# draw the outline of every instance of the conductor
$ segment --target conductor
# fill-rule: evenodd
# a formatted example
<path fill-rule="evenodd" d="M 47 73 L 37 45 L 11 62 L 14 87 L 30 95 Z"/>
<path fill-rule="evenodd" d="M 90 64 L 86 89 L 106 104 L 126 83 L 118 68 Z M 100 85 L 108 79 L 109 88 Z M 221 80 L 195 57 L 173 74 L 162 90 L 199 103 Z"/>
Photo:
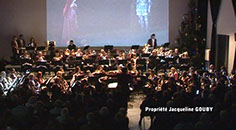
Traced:
<path fill-rule="evenodd" d="M 152 34 L 150 38 L 147 43 L 149 46 L 149 47 L 153 47 L 153 49 L 156 49 L 157 47 L 157 41 L 155 37 L 155 34 Z"/>

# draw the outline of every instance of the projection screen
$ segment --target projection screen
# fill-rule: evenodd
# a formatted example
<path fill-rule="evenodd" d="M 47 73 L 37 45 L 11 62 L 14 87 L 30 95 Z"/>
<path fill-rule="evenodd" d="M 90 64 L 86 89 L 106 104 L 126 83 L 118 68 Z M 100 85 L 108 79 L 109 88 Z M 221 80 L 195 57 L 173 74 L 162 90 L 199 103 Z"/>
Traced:
<path fill-rule="evenodd" d="M 169 11 L 169 0 L 47 0 L 47 41 L 56 41 L 57 46 L 67 46 L 69 40 L 74 40 L 74 43 L 78 46 L 83 46 L 87 45 L 94 46 L 100 46 L 109 45 L 120 46 L 143 45 L 148 42 L 147 41 L 152 33 L 156 34 L 157 41 L 158 45 L 168 42 L 169 18 L 168 19 Z"/>

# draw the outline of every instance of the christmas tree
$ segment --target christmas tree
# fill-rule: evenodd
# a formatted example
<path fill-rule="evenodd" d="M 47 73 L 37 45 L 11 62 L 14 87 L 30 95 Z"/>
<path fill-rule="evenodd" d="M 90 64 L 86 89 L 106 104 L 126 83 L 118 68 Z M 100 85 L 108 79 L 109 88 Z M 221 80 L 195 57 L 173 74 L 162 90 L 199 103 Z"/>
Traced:
<path fill-rule="evenodd" d="M 183 21 L 181 24 L 179 31 L 179 39 L 178 37 L 176 41 L 178 44 L 179 50 L 184 51 L 188 51 L 189 55 L 193 58 L 199 58 L 200 62 L 204 62 L 205 48 L 206 44 L 206 40 L 204 35 L 205 33 L 203 29 L 202 28 L 201 18 L 198 10 L 197 5 L 194 0 L 190 0 L 188 6 L 189 6 L 189 10 L 188 13 L 183 16 Z"/>

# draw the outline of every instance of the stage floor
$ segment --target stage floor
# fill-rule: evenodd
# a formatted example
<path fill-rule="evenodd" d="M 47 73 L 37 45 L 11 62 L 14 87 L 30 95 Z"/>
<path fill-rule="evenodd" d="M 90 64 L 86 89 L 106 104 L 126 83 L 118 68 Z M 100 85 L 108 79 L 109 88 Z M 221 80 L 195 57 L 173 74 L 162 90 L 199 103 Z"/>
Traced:
<path fill-rule="evenodd" d="M 128 111 L 127 115 L 129 119 L 129 126 L 130 130 L 147 130 L 149 129 L 151 124 L 150 119 L 149 117 L 144 117 L 144 120 L 143 118 L 141 129 L 140 126 L 138 124 L 140 117 L 140 115 L 141 111 L 140 106 L 145 97 L 145 95 L 143 93 L 139 92 L 135 92 L 133 93 L 132 93 L 130 97 L 130 101 L 128 103 Z"/>

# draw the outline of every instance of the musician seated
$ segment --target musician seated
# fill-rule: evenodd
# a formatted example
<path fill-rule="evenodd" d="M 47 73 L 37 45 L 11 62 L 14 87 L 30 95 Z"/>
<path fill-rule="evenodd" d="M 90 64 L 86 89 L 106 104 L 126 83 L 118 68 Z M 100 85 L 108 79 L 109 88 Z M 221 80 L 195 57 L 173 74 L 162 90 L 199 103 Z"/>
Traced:
<path fill-rule="evenodd" d="M 60 86 L 58 87 L 62 89 L 60 90 L 64 93 L 65 93 L 69 91 L 69 86 L 67 82 L 63 77 L 64 72 L 63 71 L 59 71 L 55 74 L 57 75 L 49 82 L 53 83 L 53 85 L 55 85 Z"/>
<path fill-rule="evenodd" d="M 160 47 L 157 51 L 158 56 L 165 56 L 164 48 L 162 47 Z"/>
<path fill-rule="evenodd" d="M 82 84 L 86 84 L 88 81 L 89 77 L 94 77 L 94 74 L 89 70 L 87 70 L 85 74 L 84 78 L 83 78 L 80 80 Z"/>
<path fill-rule="evenodd" d="M 71 50 L 70 55 L 71 56 L 76 57 L 76 53 L 75 50 Z"/>
<path fill-rule="evenodd" d="M 101 60 L 107 60 L 108 59 L 108 55 L 105 51 L 104 49 L 101 49 L 99 54 L 98 55 L 98 59 Z"/>
<path fill-rule="evenodd" d="M 28 44 L 29 47 L 32 47 L 36 49 L 37 48 L 37 44 L 34 38 L 32 38 L 34 37 L 30 38 L 30 42 Z"/>
<path fill-rule="evenodd" d="M 174 52 L 173 53 L 174 58 L 178 58 L 179 57 L 179 53 L 178 48 L 175 48 Z"/>
<path fill-rule="evenodd" d="M 62 82 L 60 78 L 59 77 L 55 77 L 53 81 L 54 81 L 51 87 L 51 89 L 53 92 L 59 91 L 63 93 L 63 89 L 64 89 L 63 85 L 61 84 Z M 57 92 L 57 93 L 58 93 L 59 92 Z"/>
<path fill-rule="evenodd" d="M 44 85 L 45 80 L 43 78 L 43 73 L 40 71 L 39 71 L 36 76 L 35 79 L 38 83 L 42 85 L 43 83 Z"/>
<path fill-rule="evenodd" d="M 116 76 L 117 74 L 121 74 L 122 72 L 122 67 L 118 65 L 116 66 L 116 70 L 111 70 L 106 73 L 106 75 L 111 76 Z"/>
<path fill-rule="evenodd" d="M 37 62 L 46 62 L 46 60 L 44 56 L 40 50 L 36 56 L 36 58 L 35 58 Z"/>
<path fill-rule="evenodd" d="M 157 84 L 158 84 L 158 89 L 160 90 L 162 86 L 166 83 L 166 77 L 165 73 L 161 73 L 160 75 L 160 79 L 159 77 Z"/>
<path fill-rule="evenodd" d="M 149 75 L 148 78 L 150 80 L 154 82 L 155 83 L 157 83 L 158 80 L 157 75 L 156 76 L 153 70 L 148 70 Z"/>
<path fill-rule="evenodd" d="M 104 49 L 101 49 L 99 54 L 101 54 L 105 55 L 106 53 Z"/>
<path fill-rule="evenodd" d="M 70 54 L 70 50 L 68 49 L 66 49 L 64 53 L 64 54 L 67 58 Z"/>
<path fill-rule="evenodd" d="M 95 71 L 94 70 L 93 74 L 105 74 L 106 73 L 104 69 L 104 66 L 103 65 L 99 65 Z"/>
<path fill-rule="evenodd" d="M 128 60 L 131 60 L 132 56 L 131 52 L 130 54 L 129 52 L 126 56 L 127 61 Z"/>
<path fill-rule="evenodd" d="M 77 80 L 78 80 L 79 75 L 80 76 L 84 76 L 83 72 L 82 72 L 80 67 L 78 66 L 77 66 L 74 73 L 70 82 L 71 86 L 72 86 L 73 83 Z"/>
<path fill-rule="evenodd" d="M 25 50 L 20 57 L 22 59 L 26 59 L 30 60 L 31 58 L 30 53 L 29 55 L 28 51 Z"/>
<path fill-rule="evenodd" d="M 96 56 L 96 54 L 97 54 L 95 50 L 90 50 L 89 53 L 90 56 Z"/>
<path fill-rule="evenodd" d="M 60 56 L 63 57 L 64 55 L 64 50 L 63 49 L 59 49 L 58 51 Z"/>
<path fill-rule="evenodd" d="M 116 73 L 114 74 L 121 74 L 122 72 L 122 67 L 118 65 L 116 68 L 118 68 L 112 72 Z"/>
<path fill-rule="evenodd" d="M 216 72 L 215 67 L 212 63 L 209 67 L 208 72 L 211 74 Z"/>
<path fill-rule="evenodd" d="M 173 50 L 170 50 L 165 53 L 165 58 L 173 58 Z"/>
<path fill-rule="evenodd" d="M 42 51 L 43 55 L 47 61 L 48 60 L 50 59 L 50 55 L 49 55 L 47 50 L 46 49 Z"/>
<path fill-rule="evenodd" d="M 10 77 L 13 79 L 17 78 L 17 73 L 15 69 L 13 67 L 10 72 Z"/>
<path fill-rule="evenodd" d="M 10 85 L 10 84 L 6 78 L 6 75 L 5 77 L 3 73 L 6 73 L 2 71 L 0 75 L 0 89 L 4 91 L 5 90 L 9 89 Z"/>
<path fill-rule="evenodd" d="M 82 57 L 83 55 L 83 51 L 82 53 L 81 49 L 78 48 L 75 54 L 76 54 L 76 57 Z"/>
<path fill-rule="evenodd" d="M 5 86 L 3 82 L 3 78 L 4 77 L 0 76 L 0 96 L 2 96 L 4 94 Z"/>
<path fill-rule="evenodd" d="M 126 55 L 123 51 L 123 53 L 119 53 L 119 54 L 116 58 L 116 60 L 125 60 L 126 59 Z"/>
<path fill-rule="evenodd" d="M 139 72 L 137 70 L 136 66 L 131 66 L 132 68 L 129 73 L 130 73 L 131 76 L 138 76 Z"/>
<path fill-rule="evenodd" d="M 13 68 L 12 70 L 7 72 L 7 73 L 4 71 L 3 70 L 0 74 L 0 91 L 4 92 L 2 93 L 0 93 L 0 95 L 2 94 L 6 95 L 8 91 L 12 86 L 13 88 L 13 85 L 15 82 L 17 78 L 17 74 L 13 71 L 15 71 Z"/>
<path fill-rule="evenodd" d="M 62 57 L 63 58 L 60 54 L 58 50 L 55 52 L 55 55 L 52 60 L 55 61 L 62 61 Z"/>
<path fill-rule="evenodd" d="M 174 67 L 172 67 L 170 73 L 169 71 L 168 77 L 173 77 L 177 82 L 178 79 L 178 75 L 179 77 L 178 71 L 177 73 Z"/>
<path fill-rule="evenodd" d="M 150 45 L 149 44 L 145 44 L 142 50 L 142 54 L 146 54 L 149 53 L 149 47 Z"/>
<path fill-rule="evenodd" d="M 190 59 L 190 58 L 187 51 L 181 54 L 180 55 L 179 57 L 183 59 Z"/>
<path fill-rule="evenodd" d="M 131 59 L 130 62 L 132 66 L 136 66 L 137 64 L 137 62 L 138 58 L 136 54 L 133 54 Z"/>
<path fill-rule="evenodd" d="M 89 51 L 85 51 L 85 52 L 82 57 L 83 60 L 91 58 L 90 57 Z"/>
<path fill-rule="evenodd" d="M 69 49 L 71 51 L 72 50 L 76 50 L 76 45 L 75 45 L 73 40 L 72 39 L 69 43 L 68 47 L 66 48 Z"/>
<path fill-rule="evenodd" d="M 29 78 L 29 85 L 31 89 L 35 91 L 35 93 L 39 93 L 37 92 L 41 90 L 41 87 L 40 89 L 41 85 L 36 79 L 34 74 L 32 73 L 28 76 Z"/>
<path fill-rule="evenodd" d="M 150 56 L 151 57 L 157 57 L 157 49 L 153 50 Z"/>
<path fill-rule="evenodd" d="M 131 55 L 137 54 L 136 49 L 131 49 L 129 53 L 133 54 Z"/>
<path fill-rule="evenodd" d="M 75 61 L 76 57 L 74 50 L 71 50 L 71 51 L 70 55 L 66 57 L 66 61 L 67 63 L 71 63 L 71 62 Z"/>
<path fill-rule="evenodd" d="M 107 54 L 103 55 L 101 55 L 97 58 L 100 60 L 108 60 L 109 59 Z"/>
<path fill-rule="evenodd" d="M 188 83 L 189 77 L 187 71 L 183 71 L 182 74 L 179 79 L 183 82 L 184 85 L 187 85 Z"/>
<path fill-rule="evenodd" d="M 115 54 L 120 55 L 121 55 L 122 51 L 121 53 L 120 49 L 116 49 L 115 52 Z"/>

